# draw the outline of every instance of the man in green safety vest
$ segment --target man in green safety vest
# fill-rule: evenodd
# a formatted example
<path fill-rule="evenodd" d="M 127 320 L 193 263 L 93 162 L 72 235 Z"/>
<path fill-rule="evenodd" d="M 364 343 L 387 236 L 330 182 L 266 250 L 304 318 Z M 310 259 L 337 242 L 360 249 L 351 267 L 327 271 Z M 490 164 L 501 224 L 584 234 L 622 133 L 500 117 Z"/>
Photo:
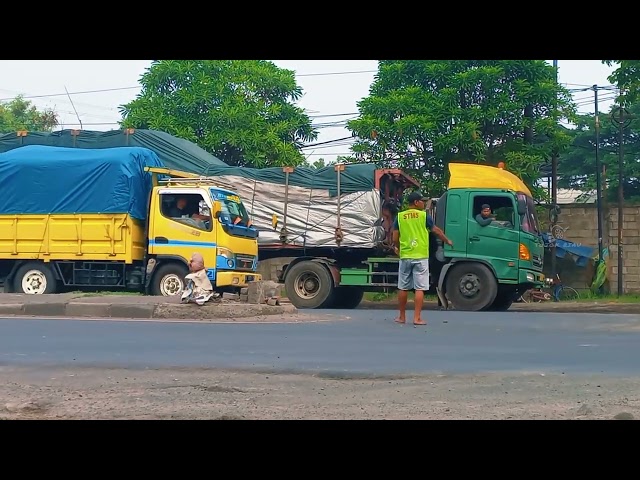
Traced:
<path fill-rule="evenodd" d="M 399 316 L 394 322 L 404 324 L 406 320 L 406 306 L 409 290 L 415 290 L 414 309 L 414 325 L 427 325 L 421 318 L 421 311 L 424 299 L 424 292 L 429 290 L 429 231 L 433 232 L 445 243 L 452 246 L 453 244 L 439 227 L 435 226 L 432 218 L 425 211 L 427 198 L 419 192 L 412 192 L 408 197 L 409 208 L 398 213 L 393 229 L 393 241 L 395 252 L 400 256 L 398 284 Z"/>

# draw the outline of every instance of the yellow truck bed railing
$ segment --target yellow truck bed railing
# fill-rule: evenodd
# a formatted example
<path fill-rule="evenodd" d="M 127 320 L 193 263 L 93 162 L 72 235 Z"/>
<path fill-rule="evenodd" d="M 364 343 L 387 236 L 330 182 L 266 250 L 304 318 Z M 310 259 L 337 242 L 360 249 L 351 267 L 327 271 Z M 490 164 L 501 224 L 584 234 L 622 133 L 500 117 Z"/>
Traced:
<path fill-rule="evenodd" d="M 204 186 L 214 186 L 229 190 L 234 191 L 234 186 L 228 183 L 222 182 L 216 178 L 199 175 L 188 172 L 157 167 L 145 167 L 145 170 L 153 174 L 153 185 L 157 186 L 161 183 L 158 178 L 159 175 L 165 175 L 171 178 L 166 181 L 167 186 L 173 185 Z"/>

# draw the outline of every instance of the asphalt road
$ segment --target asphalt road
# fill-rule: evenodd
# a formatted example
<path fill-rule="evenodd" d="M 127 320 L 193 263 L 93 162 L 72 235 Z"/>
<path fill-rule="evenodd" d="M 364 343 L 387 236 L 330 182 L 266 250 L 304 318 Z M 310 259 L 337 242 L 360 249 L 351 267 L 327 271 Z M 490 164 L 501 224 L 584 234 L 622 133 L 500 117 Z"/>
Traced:
<path fill-rule="evenodd" d="M 351 316 L 348 320 L 293 324 L 211 324 L 28 319 L 0 319 L 0 366 L 86 366 L 142 368 L 190 367 L 266 370 L 281 372 L 318 372 L 333 376 L 401 374 L 499 372 L 600 373 L 611 375 L 634 375 L 640 373 L 640 316 L 572 314 L 427 312 L 428 326 L 398 325 L 393 322 L 395 311 L 364 310 L 317 312 Z"/>

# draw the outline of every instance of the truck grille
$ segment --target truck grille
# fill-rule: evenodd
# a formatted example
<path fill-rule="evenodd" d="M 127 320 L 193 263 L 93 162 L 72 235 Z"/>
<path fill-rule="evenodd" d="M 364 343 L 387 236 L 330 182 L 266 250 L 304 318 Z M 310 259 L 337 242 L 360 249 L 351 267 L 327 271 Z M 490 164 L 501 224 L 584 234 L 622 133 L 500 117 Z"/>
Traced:
<path fill-rule="evenodd" d="M 243 255 L 236 255 L 236 267 L 238 270 L 242 270 L 253 271 L 253 264 L 255 260 L 255 256 Z"/>
<path fill-rule="evenodd" d="M 532 256 L 532 262 L 533 266 L 538 268 L 542 268 L 543 263 L 542 261 L 542 257 L 538 255 L 534 254 Z"/>

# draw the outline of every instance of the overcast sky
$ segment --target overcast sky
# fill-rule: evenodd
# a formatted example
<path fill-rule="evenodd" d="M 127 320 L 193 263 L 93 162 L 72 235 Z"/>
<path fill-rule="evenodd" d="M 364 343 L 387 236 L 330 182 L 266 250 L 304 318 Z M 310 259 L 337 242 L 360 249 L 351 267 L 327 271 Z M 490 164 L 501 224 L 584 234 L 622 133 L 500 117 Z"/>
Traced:
<path fill-rule="evenodd" d="M 138 80 L 151 62 L 147 60 L 66 60 L 62 61 L 44 60 L 0 60 L 0 100 L 10 100 L 19 93 L 29 97 L 38 108 L 52 107 L 60 114 L 61 128 L 80 128 L 79 117 L 85 130 L 115 130 L 121 117 L 117 107 L 133 99 L 139 91 Z M 298 104 L 307 111 L 315 125 L 321 125 L 316 144 L 350 136 L 350 132 L 339 124 L 357 116 L 357 102 L 368 94 L 377 66 L 376 60 L 272 60 L 277 66 L 296 71 L 298 83 L 305 93 Z M 572 90 L 594 85 L 605 86 L 610 84 L 606 77 L 613 71 L 598 60 L 559 60 L 559 81 Z M 308 148 L 303 150 L 311 162 L 320 158 L 333 162 L 337 155 L 348 155 L 351 140 Z M 590 90 L 585 92 L 576 92 L 574 96 L 581 112 L 594 112 L 594 92 Z M 605 113 L 610 108 L 613 94 L 605 91 L 599 93 L 599 109 Z M 73 105 L 67 96 L 66 91 L 70 94 Z"/>

